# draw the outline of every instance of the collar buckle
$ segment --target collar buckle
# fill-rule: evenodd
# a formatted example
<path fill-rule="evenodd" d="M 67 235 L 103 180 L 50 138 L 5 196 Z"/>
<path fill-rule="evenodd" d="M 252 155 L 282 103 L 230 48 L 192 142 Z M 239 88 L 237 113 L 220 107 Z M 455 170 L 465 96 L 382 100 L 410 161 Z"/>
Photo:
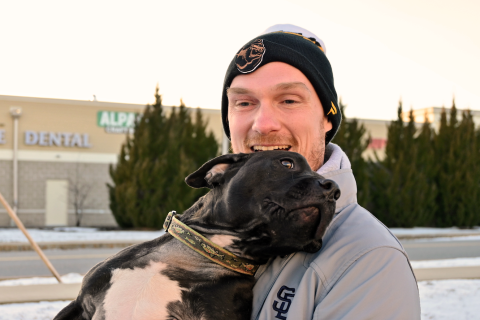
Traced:
<path fill-rule="evenodd" d="M 168 232 L 168 230 L 173 220 L 173 217 L 177 214 L 176 211 L 170 211 L 167 216 L 163 225 L 165 232 Z"/>

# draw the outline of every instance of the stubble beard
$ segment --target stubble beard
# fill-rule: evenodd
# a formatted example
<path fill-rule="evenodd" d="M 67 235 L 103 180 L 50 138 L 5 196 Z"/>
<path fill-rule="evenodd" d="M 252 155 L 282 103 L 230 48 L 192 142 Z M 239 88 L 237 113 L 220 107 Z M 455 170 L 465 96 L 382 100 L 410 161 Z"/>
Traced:
<path fill-rule="evenodd" d="M 322 123 L 318 137 L 315 141 L 314 146 L 311 151 L 309 156 L 306 157 L 308 162 L 311 167 L 312 171 L 316 171 L 324 164 L 325 150 L 325 133 L 323 123 Z"/>

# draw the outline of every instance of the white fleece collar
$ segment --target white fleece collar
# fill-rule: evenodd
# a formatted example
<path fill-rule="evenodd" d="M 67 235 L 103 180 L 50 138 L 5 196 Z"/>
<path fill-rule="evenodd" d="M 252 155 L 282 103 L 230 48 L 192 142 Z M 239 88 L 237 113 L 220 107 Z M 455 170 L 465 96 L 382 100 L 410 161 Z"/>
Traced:
<path fill-rule="evenodd" d="M 328 172 L 335 171 L 342 169 L 347 169 L 351 168 L 351 164 L 348 158 L 345 153 L 337 144 L 329 143 L 325 149 L 325 162 L 317 171 L 318 174 L 323 175 Z"/>

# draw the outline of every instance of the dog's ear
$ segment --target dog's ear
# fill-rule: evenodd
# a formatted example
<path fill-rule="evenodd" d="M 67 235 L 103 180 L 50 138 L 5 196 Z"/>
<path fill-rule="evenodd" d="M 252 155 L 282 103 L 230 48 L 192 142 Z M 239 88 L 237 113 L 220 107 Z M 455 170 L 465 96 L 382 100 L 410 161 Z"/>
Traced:
<path fill-rule="evenodd" d="M 229 168 L 233 164 L 241 162 L 246 160 L 249 156 L 249 154 L 226 154 L 208 161 L 198 169 L 198 170 L 186 177 L 185 181 L 188 186 L 195 188 L 202 188 L 207 187 L 211 188 L 215 183 L 220 183 L 224 174 Z"/>

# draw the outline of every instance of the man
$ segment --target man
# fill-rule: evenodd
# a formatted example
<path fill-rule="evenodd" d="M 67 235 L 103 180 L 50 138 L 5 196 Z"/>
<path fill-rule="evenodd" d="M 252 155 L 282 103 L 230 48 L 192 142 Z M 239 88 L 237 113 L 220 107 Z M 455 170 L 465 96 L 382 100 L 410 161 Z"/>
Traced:
<path fill-rule="evenodd" d="M 279 149 L 297 152 L 305 156 L 312 169 L 326 178 L 334 180 L 340 186 L 341 196 L 337 201 L 336 214 L 323 239 L 323 246 L 319 252 L 312 254 L 301 252 L 271 260 L 256 273 L 252 319 L 270 320 L 279 319 L 420 319 L 420 307 L 418 291 L 414 275 L 403 247 L 387 228 L 366 210 L 358 205 L 356 199 L 356 185 L 349 160 L 341 149 L 330 142 L 339 128 L 341 121 L 331 67 L 326 56 L 324 42 L 308 31 L 292 25 L 276 25 L 243 46 L 234 57 L 226 73 L 222 101 L 222 119 L 226 135 L 230 138 L 234 153 L 245 153 Z"/>

